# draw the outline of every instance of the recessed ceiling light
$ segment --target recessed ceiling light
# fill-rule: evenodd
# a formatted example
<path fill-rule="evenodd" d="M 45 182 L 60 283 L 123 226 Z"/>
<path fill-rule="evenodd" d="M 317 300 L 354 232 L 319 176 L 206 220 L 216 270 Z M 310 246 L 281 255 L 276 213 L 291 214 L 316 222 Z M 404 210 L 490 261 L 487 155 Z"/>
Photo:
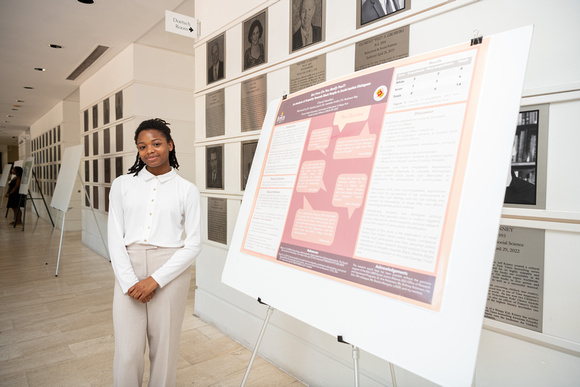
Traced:
<path fill-rule="evenodd" d="M 31 90 L 35 88 L 34 87 L 26 86 L 23 88 Z"/>
<path fill-rule="evenodd" d="M 21 103 L 26 102 L 24 100 L 18 99 L 15 101 Z"/>
<path fill-rule="evenodd" d="M 38 68 L 34 68 L 34 70 L 43 72 L 47 70 L 44 68 L 36 67 Z"/>
<path fill-rule="evenodd" d="M 85 4 L 92 4 L 95 2 L 92 0 L 76 0 L 79 2 Z"/>
<path fill-rule="evenodd" d="M 63 46 L 55 44 L 49 44 L 49 47 L 56 49 L 60 49 L 64 47 Z"/>

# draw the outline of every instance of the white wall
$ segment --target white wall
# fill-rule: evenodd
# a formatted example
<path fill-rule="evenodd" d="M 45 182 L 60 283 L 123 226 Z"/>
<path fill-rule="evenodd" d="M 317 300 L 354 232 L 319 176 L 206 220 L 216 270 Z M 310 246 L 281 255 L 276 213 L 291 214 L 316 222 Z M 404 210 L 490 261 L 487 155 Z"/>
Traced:
<path fill-rule="evenodd" d="M 193 106 L 193 56 L 133 43 L 83 83 L 80 88 L 80 109 L 77 114 L 83 122 L 83 111 L 89 110 L 89 129 L 86 133 L 82 127 L 76 133 L 82 137 L 89 136 L 89 156 L 83 156 L 82 167 L 84 172 L 84 161 L 89 161 L 89 166 L 95 159 L 99 164 L 103 158 L 123 158 L 123 174 L 134 162 L 137 151 L 134 142 L 134 131 L 143 120 L 158 117 L 169 122 L 176 148 L 176 154 L 180 165 L 179 174 L 185 178 L 193 182 L 195 169 L 193 121 L 195 117 Z M 97 210 L 84 205 L 83 197 L 82 232 L 83 243 L 103 256 L 108 257 L 105 245 L 107 216 L 106 207 L 106 191 L 112 183 L 104 181 L 103 164 L 100 165 L 96 183 L 91 172 L 88 185 L 92 194 L 93 187 L 97 187 L 99 194 Z M 113 112 L 110 124 L 103 124 L 100 110 L 97 128 L 92 127 L 92 107 L 96 105 L 102 110 L 102 101 L 109 98 L 112 113 L 115 103 L 115 93 L 123 92 L 123 117 L 117 120 Z M 123 124 L 123 145 L 122 150 L 111 149 L 111 154 L 103 154 L 103 129 L 111 128 L 111 139 L 116 145 L 114 130 L 117 124 Z M 99 136 L 99 154 L 93 154 L 93 132 Z"/>
<path fill-rule="evenodd" d="M 327 79 L 351 73 L 354 69 L 354 42 L 410 23 L 410 54 L 414 55 L 470 40 L 477 29 L 485 36 L 533 23 L 535 29 L 525 79 L 523 105 L 549 103 L 548 173 L 546 210 L 504 209 L 503 224 L 546 229 L 543 334 L 486 320 L 479 348 L 475 382 L 476 386 L 550 385 L 575 386 L 580 377 L 580 286 L 575 276 L 580 268 L 580 183 L 574 176 L 579 165 L 574 156 L 580 134 L 576 117 L 580 107 L 580 51 L 568 41 L 580 33 L 580 3 L 572 0 L 553 2 L 546 6 L 544 1 L 459 0 L 455 2 L 412 0 L 412 11 L 425 10 L 406 19 L 394 18 L 357 30 L 355 24 L 356 2 L 349 0 L 326 0 L 326 42 L 293 54 L 288 54 L 290 1 L 228 1 L 218 2 L 196 2 L 195 16 L 201 20 L 203 35 L 195 45 L 195 84 L 197 185 L 201 188 L 207 214 L 207 197 L 228 198 L 228 242 L 231 237 L 242 194 L 239 190 L 239 143 L 257 136 L 256 132 L 241 133 L 239 114 L 240 82 L 266 72 L 268 79 L 268 101 L 279 97 L 289 90 L 289 65 L 316 55 L 326 54 Z M 336 343 L 336 339 L 280 312 L 275 312 L 259 350 L 261 355 L 310 385 L 345 386 L 354 384 L 350 346 Z M 208 240 L 197 262 L 196 314 L 252 349 L 266 314 L 266 308 L 248 297 L 222 284 L 221 275 L 228 247 Z M 242 21 L 268 7 L 268 63 L 246 72 L 241 71 Z M 226 146 L 226 178 L 224 191 L 204 190 L 204 154 L 206 146 L 222 143 Z M 205 139 L 205 94 L 225 87 L 226 105 L 226 135 Z M 206 86 L 206 43 L 225 31 L 226 35 L 226 80 Z M 361 386 L 392 385 L 388 362 L 363 352 L 361 356 Z M 395 366 L 397 383 L 401 386 L 429 386 L 434 384 Z"/>
<path fill-rule="evenodd" d="M 78 112 L 79 106 L 77 90 L 65 100 L 59 102 L 50 110 L 30 127 L 30 137 L 33 139 L 56 127 L 60 126 L 61 134 L 61 157 L 67 147 L 74 146 L 79 144 L 78 130 L 79 130 L 79 117 Z M 80 231 L 82 223 L 81 218 L 81 186 L 80 181 L 76 178 L 74 187 L 69 204 L 70 210 L 66 212 L 64 231 Z M 50 206 L 53 197 L 44 191 L 44 202 L 46 202 L 46 208 L 40 194 L 31 190 L 32 195 L 35 199 L 35 204 L 41 218 L 49 222 L 51 217 L 58 230 L 62 227 L 62 218 L 63 214 Z M 50 212 L 50 218 L 47 212 L 47 206 Z M 28 212 L 33 209 L 27 209 Z"/>

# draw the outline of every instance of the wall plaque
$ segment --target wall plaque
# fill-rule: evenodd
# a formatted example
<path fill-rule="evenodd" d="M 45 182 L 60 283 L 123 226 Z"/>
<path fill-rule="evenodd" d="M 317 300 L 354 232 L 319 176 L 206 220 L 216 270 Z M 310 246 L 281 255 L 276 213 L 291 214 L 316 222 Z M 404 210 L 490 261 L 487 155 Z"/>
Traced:
<path fill-rule="evenodd" d="M 262 129 L 261 128 L 267 109 L 267 77 L 265 74 L 242 82 L 241 87 L 241 131 L 243 132 Z"/>
<path fill-rule="evenodd" d="M 355 71 L 407 57 L 409 56 L 409 33 L 410 27 L 409 25 L 399 28 L 356 43 L 355 50 Z"/>
<path fill-rule="evenodd" d="M 218 242 L 223 244 L 227 244 L 227 199 L 208 197 L 208 219 L 207 223 L 208 227 L 208 240 Z"/>
<path fill-rule="evenodd" d="M 542 331 L 543 297 L 544 259 L 545 230 L 507 226 L 501 225 L 499 231 L 497 244 L 485 313 L 485 317 L 494 320 L 540 332 Z"/>
<path fill-rule="evenodd" d="M 315 57 L 299 62 L 290 66 L 290 93 L 294 93 L 303 89 L 326 81 L 326 55 L 320 55 Z"/>
<path fill-rule="evenodd" d="M 223 135 L 225 134 L 225 96 L 224 89 L 221 89 L 214 92 L 206 94 L 206 137 L 213 137 Z"/>

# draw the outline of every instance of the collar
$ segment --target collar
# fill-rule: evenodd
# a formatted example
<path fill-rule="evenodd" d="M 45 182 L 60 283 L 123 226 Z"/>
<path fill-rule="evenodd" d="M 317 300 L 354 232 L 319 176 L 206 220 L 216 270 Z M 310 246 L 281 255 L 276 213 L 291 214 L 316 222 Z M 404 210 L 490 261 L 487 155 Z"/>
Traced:
<path fill-rule="evenodd" d="M 150 173 L 145 167 L 139 172 L 138 176 L 145 180 L 145 181 L 149 181 L 155 178 L 159 179 L 161 183 L 165 182 L 173 178 L 178 175 L 177 174 L 174 168 L 172 166 L 170 171 L 162 175 L 157 176 Z"/>

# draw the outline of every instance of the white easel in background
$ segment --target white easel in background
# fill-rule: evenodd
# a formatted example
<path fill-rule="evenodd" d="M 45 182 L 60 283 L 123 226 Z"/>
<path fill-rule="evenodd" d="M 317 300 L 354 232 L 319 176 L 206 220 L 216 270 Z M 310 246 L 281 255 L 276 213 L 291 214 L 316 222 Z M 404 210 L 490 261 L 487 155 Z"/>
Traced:
<path fill-rule="evenodd" d="M 106 251 L 107 251 L 107 246 L 105 242 L 98 222 L 94 210 L 92 203 L 84 187 L 84 183 L 79 173 L 79 168 L 82 151 L 81 145 L 65 148 L 60 171 L 58 176 L 54 193 L 50 206 L 54 208 L 62 214 L 61 232 L 57 262 L 55 277 L 57 277 L 62 247 L 62 242 L 64 231 L 66 212 L 72 208 L 67 206 L 69 206 L 70 200 L 74 186 L 75 178 L 78 176 L 88 200 L 91 205 L 91 209 Z M 48 260 L 56 227 L 54 227 L 51 237 L 51 241 L 47 255 L 46 264 L 48 264 Z M 55 218 L 58 219 L 58 212 Z"/>

